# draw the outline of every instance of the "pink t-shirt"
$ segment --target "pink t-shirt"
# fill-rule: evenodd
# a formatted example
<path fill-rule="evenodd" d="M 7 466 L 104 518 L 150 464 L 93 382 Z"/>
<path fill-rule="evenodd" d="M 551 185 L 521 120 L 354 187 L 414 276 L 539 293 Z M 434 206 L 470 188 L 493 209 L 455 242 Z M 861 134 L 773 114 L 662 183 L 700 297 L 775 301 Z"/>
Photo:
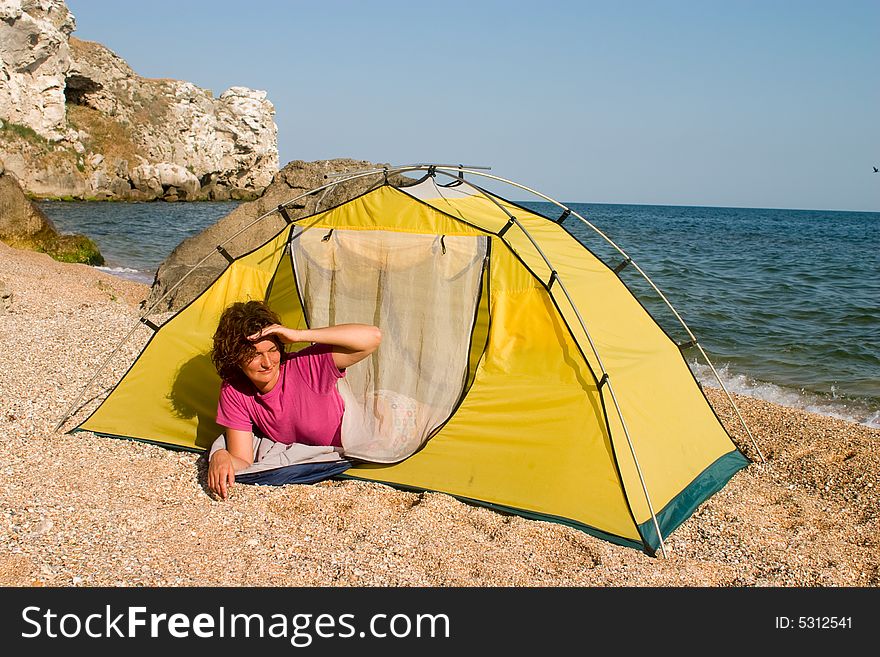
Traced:
<path fill-rule="evenodd" d="M 224 427 L 250 432 L 255 428 L 273 440 L 287 444 L 328 445 L 341 446 L 341 424 L 344 407 L 343 401 L 336 388 L 336 381 L 346 374 L 336 367 L 329 346 L 316 344 L 299 351 L 282 354 L 278 383 L 267 394 L 260 394 L 248 380 L 231 383 L 224 381 L 221 386 L 216 422 Z"/>

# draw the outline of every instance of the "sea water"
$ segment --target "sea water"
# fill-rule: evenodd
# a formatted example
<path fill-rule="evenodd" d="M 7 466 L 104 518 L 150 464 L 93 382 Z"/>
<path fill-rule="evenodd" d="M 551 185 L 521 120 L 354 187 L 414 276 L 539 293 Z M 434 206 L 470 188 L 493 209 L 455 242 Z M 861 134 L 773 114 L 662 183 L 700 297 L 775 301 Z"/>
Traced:
<path fill-rule="evenodd" d="M 216 222 L 237 207 L 239 202 L 166 203 L 74 202 L 48 201 L 39 203 L 40 207 L 61 232 L 85 234 L 95 242 L 105 259 L 105 265 L 98 268 L 128 279 L 151 284 L 157 268 L 179 243 Z"/>
<path fill-rule="evenodd" d="M 728 390 L 880 428 L 880 213 L 799 210 L 566 203 L 618 245 L 654 282 L 694 333 Z M 225 216 L 237 203 L 75 203 L 47 202 L 40 205 L 61 231 L 85 233 L 97 242 L 112 273 L 150 283 L 157 267 L 179 242 Z M 673 339 L 682 344 L 690 339 L 678 320 L 632 265 L 622 269 L 619 275 Z M 572 214 L 562 225 L 612 268 L 625 257 L 592 228 Z M 700 382 L 717 387 L 716 376 L 693 348 L 684 352 Z M 554 204 L 523 202 L 528 207 L 554 219 L 562 213 Z"/>

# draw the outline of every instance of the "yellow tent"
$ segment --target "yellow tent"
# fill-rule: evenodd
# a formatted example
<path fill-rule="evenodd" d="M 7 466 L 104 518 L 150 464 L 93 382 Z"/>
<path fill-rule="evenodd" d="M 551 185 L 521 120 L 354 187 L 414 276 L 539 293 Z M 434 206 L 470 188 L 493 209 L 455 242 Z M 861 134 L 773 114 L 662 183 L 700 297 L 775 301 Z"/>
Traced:
<path fill-rule="evenodd" d="M 612 541 L 654 553 L 673 530 L 749 461 L 734 445 L 695 380 L 681 352 L 613 271 L 582 245 L 561 224 L 459 179 L 439 185 L 435 166 L 414 186 L 397 188 L 386 183 L 339 206 L 293 222 L 259 248 L 234 260 L 211 286 L 158 329 L 134 364 L 99 408 L 76 429 L 203 451 L 222 430 L 214 422 L 220 382 L 210 360 L 211 338 L 221 311 L 234 300 L 265 299 L 290 326 L 306 327 L 353 321 L 377 324 L 383 331 L 383 347 L 346 376 L 344 445 L 359 462 L 344 475 L 416 490 L 442 491 L 466 501 L 529 517 L 562 523 Z"/>

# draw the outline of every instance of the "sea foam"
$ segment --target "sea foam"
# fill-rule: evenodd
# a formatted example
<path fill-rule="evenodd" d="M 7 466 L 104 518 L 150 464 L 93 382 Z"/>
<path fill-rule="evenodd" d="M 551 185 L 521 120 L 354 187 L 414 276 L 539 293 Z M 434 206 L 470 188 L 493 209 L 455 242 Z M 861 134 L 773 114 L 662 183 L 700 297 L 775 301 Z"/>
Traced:
<path fill-rule="evenodd" d="M 732 372 L 727 364 L 716 366 L 717 379 L 709 366 L 692 360 L 689 364 L 700 384 L 709 387 L 720 388 L 718 377 L 729 392 L 761 399 L 783 406 L 796 408 L 814 413 L 865 425 L 872 428 L 880 428 L 880 410 L 873 408 L 865 401 L 849 399 L 833 396 L 827 397 L 802 389 L 794 389 L 755 379 L 745 374 Z"/>
<path fill-rule="evenodd" d="M 132 268 L 126 267 L 119 267 L 97 266 L 94 268 L 121 278 L 138 282 L 149 284 L 151 284 L 153 280 L 153 276 L 149 273 Z"/>

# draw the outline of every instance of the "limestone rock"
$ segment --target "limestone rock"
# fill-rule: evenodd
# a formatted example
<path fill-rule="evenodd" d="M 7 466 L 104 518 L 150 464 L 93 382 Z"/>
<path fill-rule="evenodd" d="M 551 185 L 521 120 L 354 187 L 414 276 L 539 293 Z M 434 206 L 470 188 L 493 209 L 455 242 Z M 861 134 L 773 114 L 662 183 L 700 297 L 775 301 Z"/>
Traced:
<path fill-rule="evenodd" d="M 83 235 L 60 235 L 53 224 L 44 213 L 27 198 L 14 176 L 9 173 L 5 173 L 0 176 L 0 240 L 13 247 L 27 249 L 46 253 L 57 260 L 95 265 L 103 264 L 104 260 L 94 243 Z"/>
<path fill-rule="evenodd" d="M 278 169 L 277 130 L 273 120 L 274 106 L 268 101 L 266 93 L 235 85 L 213 99 L 211 92 L 184 81 L 147 79 L 137 76 L 122 59 L 101 45 L 72 38 L 70 42 L 73 55 L 68 82 L 68 97 L 73 105 L 94 110 L 132 128 L 133 152 L 151 163 L 172 163 L 186 167 L 199 179 L 213 175 L 216 184 L 247 189 L 252 197 L 267 186 Z"/>
<path fill-rule="evenodd" d="M 158 311 L 180 309 L 212 283 L 229 263 L 215 248 L 261 216 L 304 193 L 331 182 L 327 174 L 360 170 L 385 166 L 351 159 L 336 159 L 315 162 L 293 161 L 286 165 L 276 176 L 260 198 L 240 205 L 216 223 L 179 244 L 158 269 L 146 307 L 156 306 Z M 342 203 L 382 183 L 382 175 L 357 179 L 339 184 L 326 191 L 311 195 L 296 202 L 302 208 L 288 208 L 291 218 L 307 216 Z M 244 254 L 263 243 L 286 225 L 279 213 L 273 213 L 224 244 L 225 250 L 234 257 Z M 393 175 L 388 178 L 395 184 L 403 186 L 416 182 L 406 176 Z M 207 260 L 197 268 L 192 267 L 207 256 Z M 184 281 L 172 291 L 174 286 L 185 276 Z"/>
<path fill-rule="evenodd" d="M 140 78 L 120 57 L 102 45 L 73 38 L 74 18 L 61 0 L 0 0 L 0 154 L 28 192 L 37 197 L 110 197 L 125 200 L 181 199 L 198 200 L 228 196 L 250 200 L 259 196 L 278 170 L 277 133 L 273 107 L 265 92 L 234 85 L 215 98 L 212 92 L 181 80 Z M 160 182 L 160 170 L 178 182 Z M 178 193 L 167 193 L 172 185 Z"/>
<path fill-rule="evenodd" d="M 62 0 L 1 0 L 0 5 L 0 117 L 11 123 L 30 127 L 37 135 L 50 140 L 60 139 L 66 130 L 65 113 L 65 81 L 70 64 L 69 37 L 75 28 L 75 19 Z"/>
<path fill-rule="evenodd" d="M 141 165 L 132 170 L 130 177 L 133 186 L 139 190 L 153 193 L 158 196 L 165 194 L 171 186 L 181 191 L 189 198 L 194 198 L 200 187 L 198 178 L 182 166 L 166 163 L 161 163 L 154 165 Z"/>

